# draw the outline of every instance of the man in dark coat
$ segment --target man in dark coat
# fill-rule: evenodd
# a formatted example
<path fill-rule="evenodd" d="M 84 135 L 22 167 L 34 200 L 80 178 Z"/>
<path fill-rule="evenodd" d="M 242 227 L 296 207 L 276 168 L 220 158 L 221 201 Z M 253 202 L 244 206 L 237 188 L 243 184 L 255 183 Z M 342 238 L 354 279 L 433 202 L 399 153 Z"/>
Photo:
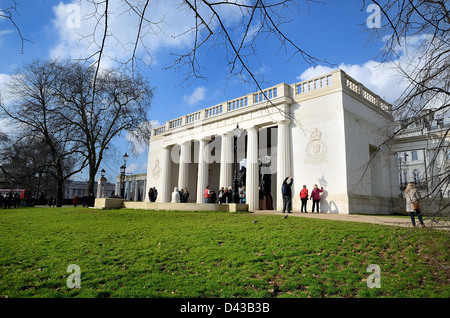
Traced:
<path fill-rule="evenodd" d="M 283 181 L 282 185 L 282 189 L 283 207 L 282 214 L 283 212 L 284 214 L 287 209 L 287 213 L 291 213 L 292 207 L 292 193 L 291 188 L 293 181 L 293 177 L 289 176 Z M 289 179 L 291 180 L 288 184 L 287 180 Z"/>

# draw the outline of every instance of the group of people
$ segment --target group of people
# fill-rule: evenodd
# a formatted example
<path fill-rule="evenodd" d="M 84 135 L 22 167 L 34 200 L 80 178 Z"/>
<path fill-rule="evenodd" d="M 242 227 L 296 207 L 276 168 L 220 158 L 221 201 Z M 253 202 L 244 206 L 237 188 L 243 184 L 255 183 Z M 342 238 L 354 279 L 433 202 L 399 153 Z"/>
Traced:
<path fill-rule="evenodd" d="M 20 197 L 18 193 L 12 194 L 14 193 L 10 192 L 4 195 L 0 194 L 0 207 L 2 207 L 5 209 L 15 208 L 18 206 L 20 206 Z"/>
<path fill-rule="evenodd" d="M 308 190 L 306 185 L 302 185 L 304 186 L 300 192 L 301 206 L 301 213 L 307 213 L 307 203 L 308 199 L 312 200 L 313 202 L 312 209 L 312 213 L 314 213 L 316 208 L 317 213 L 321 213 L 319 211 L 319 203 L 321 198 L 321 194 L 323 191 L 323 186 L 319 189 L 317 185 L 318 184 L 315 184 L 310 196 L 309 195 Z"/>
<path fill-rule="evenodd" d="M 233 196 L 232 198 L 233 193 L 232 186 L 226 187 L 221 187 L 219 191 L 217 197 L 215 191 L 208 185 L 205 190 L 204 195 L 206 204 L 207 203 L 216 203 L 223 204 L 232 203 L 233 201 Z M 239 203 L 244 204 L 245 204 L 246 200 L 246 191 L 245 186 L 241 186 L 243 187 L 239 187 L 238 194 L 239 192 Z"/>
<path fill-rule="evenodd" d="M 226 187 L 221 187 L 218 193 L 208 185 L 207 186 L 204 191 L 205 203 L 217 203 L 221 204 L 232 203 L 232 186 Z M 171 203 L 187 203 L 189 196 L 189 192 L 187 188 L 182 188 L 181 190 L 177 187 L 175 187 L 171 197 Z M 245 191 L 245 186 L 239 188 L 239 203 L 245 203 L 246 192 Z M 149 199 L 150 197 L 150 191 L 149 193 Z M 152 202 L 150 198 L 151 203 Z"/>
<path fill-rule="evenodd" d="M 413 226 L 415 226 L 415 215 L 416 213 L 421 226 L 425 227 L 421 214 L 420 208 L 418 203 L 420 199 L 420 192 L 415 188 L 414 183 L 410 182 L 404 191 L 406 199 L 406 210 L 410 215 Z M 323 187 L 319 187 L 315 183 L 310 195 L 306 185 L 303 186 L 299 194 L 301 202 L 300 213 L 307 213 L 307 204 L 308 200 L 312 200 L 312 213 L 316 212 L 320 214 L 319 207 L 321 198 L 321 194 L 324 190 Z M 232 187 L 221 187 L 218 194 L 208 185 L 204 191 L 205 203 L 216 203 L 223 204 L 232 202 Z M 289 176 L 284 179 L 282 186 L 282 192 L 283 204 L 282 213 L 292 213 L 292 190 L 293 178 Z M 172 195 L 172 203 L 179 203 L 188 202 L 189 192 L 187 188 L 179 190 L 176 186 Z M 239 188 L 239 199 L 240 203 L 245 203 L 246 194 L 245 186 Z M 149 198 L 151 202 L 155 202 L 157 193 L 156 189 L 154 187 L 149 190 Z"/>
<path fill-rule="evenodd" d="M 180 191 L 178 187 L 176 187 L 175 186 L 174 191 L 172 194 L 172 198 L 171 203 L 187 203 L 188 201 L 189 196 L 189 192 L 187 188 L 182 188 Z"/>
<path fill-rule="evenodd" d="M 75 196 L 73 200 L 74 207 L 78 207 L 76 206 L 81 203 L 83 207 L 93 207 L 95 204 L 95 197 L 93 193 L 92 193 L 89 195 L 88 196 L 86 192 L 81 198 L 81 201 L 77 194 Z M 56 205 L 56 201 L 52 196 L 48 202 L 48 205 L 49 207 L 54 206 Z"/>
<path fill-rule="evenodd" d="M 415 218 L 415 213 L 417 216 L 421 227 L 425 227 L 421 214 L 419 202 L 421 197 L 419 191 L 415 187 L 414 183 L 410 182 L 404 191 L 406 202 L 406 210 L 410 215 L 411 221 L 413 226 L 416 227 Z M 303 185 L 303 187 L 299 194 L 301 201 L 301 213 L 307 213 L 307 203 L 308 199 L 313 200 L 312 213 L 314 213 L 316 208 L 318 214 L 319 212 L 319 204 L 321 197 L 321 193 L 324 191 L 322 186 L 319 190 L 317 184 L 315 184 L 310 196 L 306 185 Z M 283 213 L 291 213 L 292 209 L 292 194 L 291 187 L 293 183 L 293 178 L 289 175 L 283 182 L 282 186 L 283 204 Z"/>
<path fill-rule="evenodd" d="M 156 202 L 157 196 L 158 196 L 158 192 L 156 188 L 154 187 L 150 187 L 148 194 L 149 201 L 152 202 Z"/>
<path fill-rule="evenodd" d="M 321 193 L 324 191 L 322 186 L 319 190 L 317 184 L 315 184 L 310 196 L 309 197 L 309 192 L 305 184 L 300 192 L 301 206 L 301 213 L 307 213 L 307 203 L 308 199 L 313 200 L 312 213 L 316 210 L 319 214 L 319 204 L 321 197 Z M 282 190 L 283 206 L 282 213 L 292 213 L 292 192 L 291 188 L 293 183 L 293 179 L 290 175 L 283 180 L 282 186 Z"/>

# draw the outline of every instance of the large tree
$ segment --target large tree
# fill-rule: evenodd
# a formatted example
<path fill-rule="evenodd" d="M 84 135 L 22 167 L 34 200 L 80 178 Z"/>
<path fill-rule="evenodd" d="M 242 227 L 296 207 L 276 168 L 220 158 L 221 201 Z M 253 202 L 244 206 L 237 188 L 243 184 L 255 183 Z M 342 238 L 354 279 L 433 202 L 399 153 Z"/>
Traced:
<path fill-rule="evenodd" d="M 153 90 L 148 81 L 138 74 L 132 77 L 110 69 L 104 69 L 97 76 L 95 67 L 78 62 L 67 61 L 58 65 L 58 77 L 53 89 L 56 97 L 61 105 L 65 106 L 58 111 L 59 115 L 64 121 L 78 136 L 83 155 L 87 161 L 88 165 L 89 179 L 87 189 L 88 193 L 93 193 L 95 178 L 107 149 L 112 148 L 113 139 L 123 133 L 133 134 L 135 138 L 148 140 L 150 132 L 143 123 L 148 121 L 147 115 L 153 94 Z"/>
<path fill-rule="evenodd" d="M 46 152 L 50 156 L 52 169 L 46 170 L 54 175 L 57 180 L 57 206 L 62 206 L 63 194 L 63 185 L 65 181 L 82 170 L 87 165 L 87 160 L 82 156 L 83 152 L 77 135 L 64 119 L 59 114 L 62 107 L 52 88 L 56 85 L 58 71 L 57 62 L 37 60 L 21 68 L 13 74 L 8 84 L 8 88 L 12 101 L 7 104 L 0 104 L 1 115 L 12 124 L 16 126 L 16 134 L 20 136 L 32 136 L 42 142 L 42 152 Z M 72 167 L 68 171 L 67 167 Z"/>
<path fill-rule="evenodd" d="M 144 123 L 148 122 L 147 113 L 149 109 L 153 91 L 147 80 L 137 74 L 133 77 L 106 68 L 97 74 L 97 68 L 80 62 L 69 61 L 37 60 L 16 71 L 8 86 L 12 102 L 1 106 L 3 116 L 16 125 L 23 136 L 36 136 L 44 142 L 46 151 L 51 155 L 53 167 L 50 171 L 58 179 L 58 204 L 62 205 L 62 187 L 65 180 L 80 172 L 87 167 L 90 174 L 86 192 L 94 193 L 95 178 L 107 149 L 113 148 L 113 139 L 126 131 L 136 138 L 148 140 L 150 131 Z M 66 167 L 73 167 L 69 172 Z"/>

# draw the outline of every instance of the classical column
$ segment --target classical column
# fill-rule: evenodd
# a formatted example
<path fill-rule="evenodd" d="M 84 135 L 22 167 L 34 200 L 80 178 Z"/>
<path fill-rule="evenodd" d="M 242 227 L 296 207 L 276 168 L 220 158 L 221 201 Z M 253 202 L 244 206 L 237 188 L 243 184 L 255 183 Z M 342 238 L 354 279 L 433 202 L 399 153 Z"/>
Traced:
<path fill-rule="evenodd" d="M 139 191 L 138 193 L 139 187 L 139 183 L 137 179 L 137 175 L 135 178 L 134 198 L 134 202 L 137 202 L 138 201 Z"/>
<path fill-rule="evenodd" d="M 189 164 L 191 160 L 191 141 L 187 141 L 181 144 L 180 160 L 179 167 L 178 186 L 180 190 L 187 187 L 188 178 L 189 172 Z"/>
<path fill-rule="evenodd" d="M 204 203 L 205 201 L 204 196 L 204 192 L 207 185 L 208 179 L 208 163 L 205 159 L 206 153 L 205 154 L 205 149 L 208 143 L 208 141 L 200 138 L 199 142 L 199 146 L 198 167 L 197 190 L 197 198 L 196 202 L 199 203 Z"/>
<path fill-rule="evenodd" d="M 157 201 L 160 202 L 170 202 L 171 200 L 171 191 L 170 186 L 171 186 L 170 182 L 171 178 L 171 162 L 172 164 L 171 155 L 171 148 L 169 147 L 165 147 L 163 156 L 162 161 L 162 165 L 160 174 L 160 178 L 163 180 L 163 184 L 161 189 L 156 189 L 158 190 L 158 194 Z"/>
<path fill-rule="evenodd" d="M 259 198 L 258 187 L 259 183 L 258 168 L 258 131 L 256 127 L 252 127 L 247 130 L 247 154 L 246 185 L 246 202 L 249 206 L 249 211 L 253 211 L 259 209 Z"/>
<path fill-rule="evenodd" d="M 148 194 L 147 187 L 147 178 L 145 178 L 143 182 L 143 190 L 142 201 L 145 202 L 147 198 Z"/>
<path fill-rule="evenodd" d="M 219 188 L 222 187 L 228 187 L 232 185 L 232 175 L 233 153 L 233 135 L 230 133 L 226 133 L 221 135 L 222 141 L 221 141 L 220 176 Z"/>
<path fill-rule="evenodd" d="M 277 189 L 276 187 L 277 195 L 277 210 L 282 210 L 282 203 L 283 205 L 281 190 L 284 179 L 289 176 L 291 172 L 290 153 L 290 120 L 283 120 L 278 122 L 277 154 Z"/>
<path fill-rule="evenodd" d="M 117 177 L 116 180 L 115 194 L 118 195 L 120 195 L 120 191 L 121 187 L 120 177 Z"/>

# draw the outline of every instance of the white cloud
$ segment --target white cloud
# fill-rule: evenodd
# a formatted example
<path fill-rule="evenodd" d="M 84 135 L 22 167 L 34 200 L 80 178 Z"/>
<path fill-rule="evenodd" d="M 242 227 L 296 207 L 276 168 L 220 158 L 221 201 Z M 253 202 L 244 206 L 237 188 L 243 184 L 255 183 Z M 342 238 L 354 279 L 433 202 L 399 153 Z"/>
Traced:
<path fill-rule="evenodd" d="M 6 103 L 11 99 L 8 93 L 8 91 L 6 85 L 9 81 L 11 79 L 11 75 L 7 74 L 4 74 L 0 73 L 0 97 L 2 102 Z"/>
<path fill-rule="evenodd" d="M 146 140 L 141 140 L 137 138 L 132 134 L 127 132 L 126 139 L 132 144 L 132 148 L 133 154 L 137 155 L 142 153 L 146 153 L 148 150 L 148 141 Z M 144 128 L 152 129 L 160 127 L 161 125 L 158 121 L 154 120 L 152 120 L 142 124 L 140 125 Z"/>
<path fill-rule="evenodd" d="M 181 49 L 188 49 L 193 47 L 195 39 L 195 30 L 196 21 L 192 9 L 181 0 L 161 0 L 150 2 L 145 12 L 145 20 L 142 24 L 141 35 L 135 55 L 149 65 L 157 63 L 157 53 L 168 54 L 167 49 L 175 51 Z M 84 58 L 96 55 L 102 42 L 104 31 L 104 25 L 103 12 L 105 8 L 105 2 L 72 0 L 69 4 L 60 3 L 53 7 L 55 17 L 52 22 L 57 32 L 58 40 L 56 45 L 51 48 L 50 56 L 54 58 Z M 102 67 L 113 67 L 117 65 L 117 61 L 129 61 L 135 48 L 135 44 L 140 20 L 136 11 L 142 11 L 144 7 L 142 1 L 131 2 L 133 9 L 124 0 L 109 0 L 108 5 L 108 34 L 102 61 Z M 215 8 L 225 25 L 234 25 L 240 23 L 243 13 L 241 7 L 227 4 L 222 4 Z M 199 2 L 197 10 L 202 17 L 208 22 L 208 27 L 214 31 L 219 27 L 212 15 L 210 8 Z M 204 36 L 209 32 L 204 29 L 199 35 Z M 248 0 L 243 0 L 238 3 L 246 3 Z"/>
<path fill-rule="evenodd" d="M 137 163 L 132 163 L 128 165 L 127 164 L 126 171 L 128 173 L 135 173 L 140 172 L 139 169 L 140 165 Z"/>
<path fill-rule="evenodd" d="M 348 64 L 342 63 L 334 68 L 321 65 L 307 69 L 296 78 L 302 81 L 328 73 L 336 70 L 341 69 L 355 79 L 363 84 L 386 101 L 392 104 L 402 95 L 407 88 L 409 83 L 399 68 L 405 70 L 411 75 L 422 66 L 424 62 L 419 53 L 421 51 L 420 44 L 426 39 L 426 35 L 410 37 L 403 40 L 402 45 L 395 48 L 395 52 L 399 57 L 395 60 L 388 61 L 383 63 L 378 61 L 370 60 L 362 64 Z"/>
<path fill-rule="evenodd" d="M 4 30 L 0 30 L 0 39 L 6 35 L 8 35 L 14 33 L 14 30 L 10 29 L 6 29 Z"/>
<path fill-rule="evenodd" d="M 75 58 L 85 58 L 97 52 L 102 42 L 104 31 L 104 21 L 101 16 L 104 5 L 100 4 L 96 10 L 92 3 L 74 0 L 67 4 L 60 3 L 53 8 L 54 14 L 53 27 L 57 30 L 59 39 L 58 44 L 51 49 L 50 56 L 64 58 L 70 57 Z M 137 50 L 137 55 L 145 59 L 148 64 L 152 62 L 148 56 L 165 47 L 185 47 L 193 44 L 193 36 L 188 32 L 194 20 L 192 15 L 173 1 L 162 1 L 152 2 L 147 9 L 145 17 L 155 23 L 143 23 L 141 33 L 142 37 Z M 133 51 L 138 29 L 139 18 L 135 12 L 129 8 L 125 2 L 120 0 L 109 1 L 108 34 L 104 52 L 104 68 L 113 65 L 115 58 L 124 61 L 130 58 Z M 79 8 L 74 11 L 74 7 Z"/>
<path fill-rule="evenodd" d="M 207 89 L 205 87 L 201 86 L 195 88 L 192 94 L 183 96 L 183 101 L 192 106 L 193 105 L 195 105 L 205 99 Z"/>

